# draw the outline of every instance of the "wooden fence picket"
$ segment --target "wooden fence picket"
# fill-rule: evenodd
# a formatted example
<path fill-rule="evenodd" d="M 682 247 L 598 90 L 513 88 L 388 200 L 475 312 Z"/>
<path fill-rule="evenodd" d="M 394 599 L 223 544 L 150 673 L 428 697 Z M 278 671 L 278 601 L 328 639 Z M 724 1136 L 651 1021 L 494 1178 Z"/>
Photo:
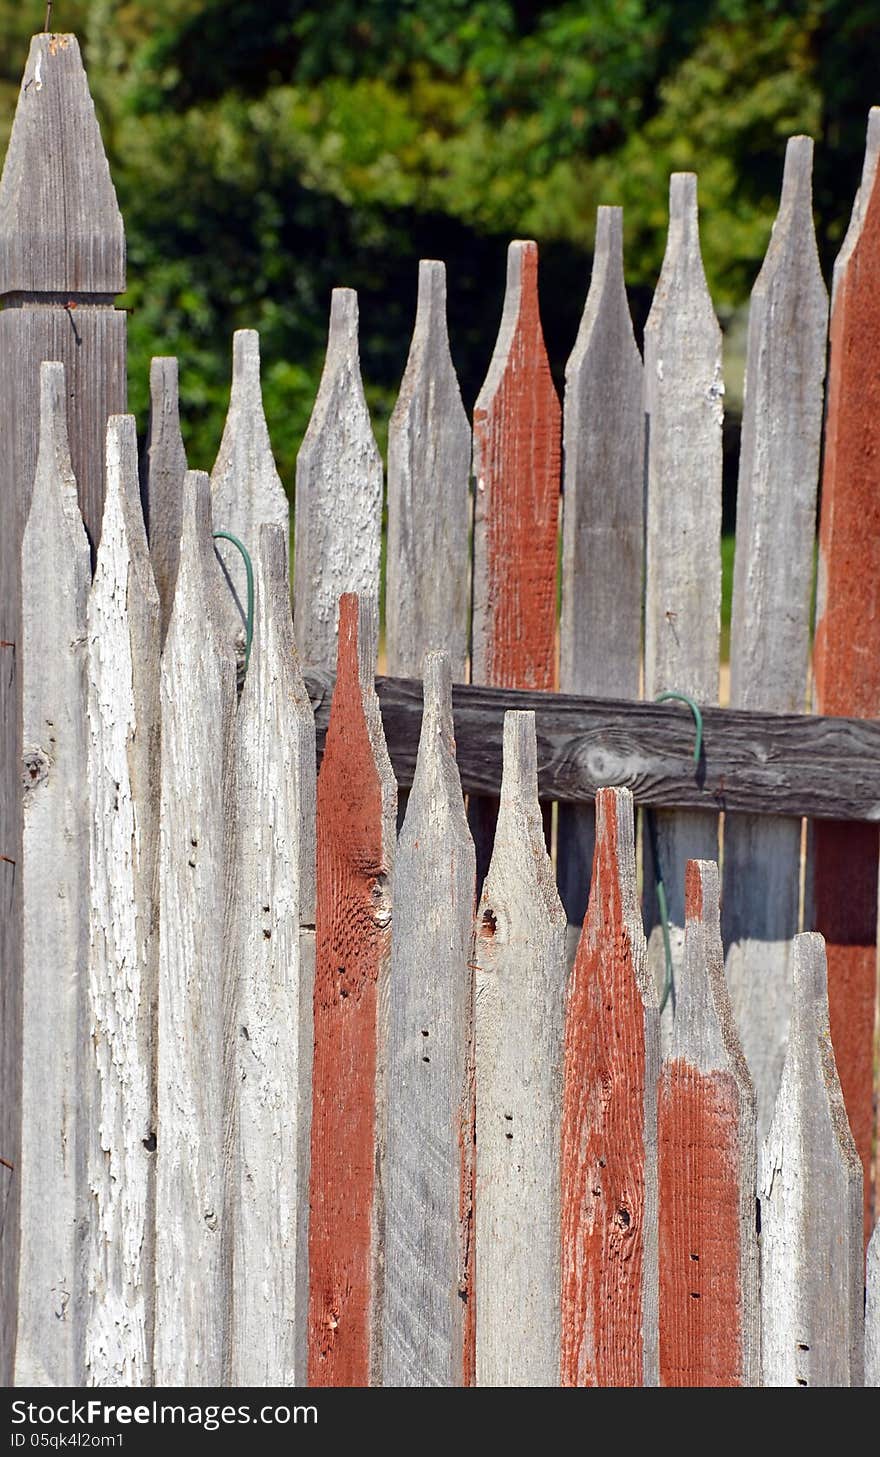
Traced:
<path fill-rule="evenodd" d="M 492 360 L 473 410 L 473 470 L 475 485 L 471 680 L 476 684 L 552 690 L 556 682 L 556 594 L 561 444 L 561 409 L 549 368 L 539 313 L 537 244 L 516 240 L 509 245 L 503 312 Z M 497 801 L 471 801 L 470 816 L 476 844 L 479 883 L 487 870 L 497 809 Z"/>
<path fill-rule="evenodd" d="M 880 570 L 880 517 L 877 509 L 875 460 L 880 450 L 880 312 L 876 282 L 880 265 L 880 107 L 870 112 L 863 175 L 848 231 L 835 264 L 832 302 L 814 654 L 814 702 L 817 713 L 880 717 L 880 618 L 873 585 Z M 870 1234 L 872 1209 L 871 1152 L 875 1131 L 874 1044 L 877 995 L 876 986 L 878 831 L 876 823 L 852 825 L 831 822 L 812 825 L 807 897 L 813 915 L 808 923 L 824 935 L 827 947 L 832 1038 L 849 1121 L 864 1166 L 864 1239 Z"/>
<path fill-rule="evenodd" d="M 378 600 L 382 517 L 383 469 L 364 394 L 359 365 L 357 293 L 340 287 L 332 293 L 328 345 L 322 377 L 309 423 L 297 460 L 296 477 L 294 594 L 296 639 L 302 662 L 331 670 L 336 662 L 338 601 L 341 594 L 353 592 Z"/>
<path fill-rule="evenodd" d="M 237 986 L 238 1190 L 234 1260 L 231 1380 L 236 1386 L 296 1385 L 299 1327 L 305 1324 L 307 1293 L 299 1258 L 308 1206 L 307 1145 L 300 1126 L 309 1102 L 301 1098 L 301 1019 L 305 1016 L 311 1038 L 312 986 L 303 987 L 300 948 L 301 903 L 313 901 L 315 796 L 314 721 L 294 645 L 288 574 L 289 538 L 284 525 L 262 524 L 255 559 L 255 619 L 252 651 L 238 712 L 236 802 L 238 868 L 236 876 Z"/>
<path fill-rule="evenodd" d="M 232 533 L 245 547 L 253 560 L 258 551 L 261 525 L 276 524 L 289 536 L 289 504 L 276 467 L 264 411 L 261 391 L 259 333 L 254 330 L 241 329 L 234 332 L 232 376 L 230 401 L 219 451 L 211 475 L 213 530 Z M 231 541 L 217 540 L 214 546 L 229 588 L 227 602 L 235 608 L 231 620 L 242 642 L 247 616 L 246 572 L 241 554 Z"/>
<path fill-rule="evenodd" d="M 161 1385 L 220 1386 L 228 1370 L 232 1251 L 230 1158 L 234 1142 L 234 1077 L 237 1034 L 229 951 L 235 944 L 231 900 L 234 854 L 236 672 L 234 654 L 224 629 L 222 595 L 225 589 L 213 548 L 209 478 L 191 470 L 185 478 L 180 560 L 172 614 L 161 663 L 162 760 L 159 855 L 160 950 L 158 1012 L 158 1127 L 156 1221 L 156 1310 L 155 1381 Z"/>
<path fill-rule="evenodd" d="M 800 135 L 787 143 L 780 207 L 766 257 L 752 293 L 737 506 L 737 533 L 731 629 L 731 707 L 793 714 L 804 710 L 809 669 L 811 600 L 828 313 L 828 300 L 819 264 L 812 213 L 812 139 Z M 784 1060 L 791 1003 L 791 939 L 798 931 L 802 823 L 795 819 L 726 815 L 724 831 L 724 940 L 732 1002 L 757 1097 L 759 1138 L 765 1137 L 772 1116 Z"/>
<path fill-rule="evenodd" d="M 481 1386 L 552 1386 L 558 1383 L 560 1312 L 560 1182 L 559 1143 L 565 961 L 565 918 L 545 845 L 537 791 L 537 761 L 534 713 L 507 713 L 504 725 L 504 772 L 493 853 L 479 905 L 475 936 L 476 1200 L 476 1381 Z"/>
<path fill-rule="evenodd" d="M 868 1247 L 866 1269 L 865 1336 L 865 1363 L 864 1382 L 866 1387 L 880 1387 L 880 1222 L 875 1227 Z"/>
<path fill-rule="evenodd" d="M 87 1156 L 89 1202 L 85 1323 L 85 1376 L 90 1385 L 149 1385 L 152 1381 L 156 1119 L 154 1020 L 157 994 L 158 926 L 154 903 L 158 842 L 160 763 L 159 663 L 160 647 L 160 603 L 152 572 L 139 494 L 136 427 L 132 416 L 117 416 L 108 421 L 105 506 L 95 574 L 88 602 L 88 769 L 90 844 L 90 933 L 88 979 L 90 1121 Z"/>
<path fill-rule="evenodd" d="M 656 990 L 647 968 L 647 951 L 638 902 L 632 796 L 627 789 L 599 789 L 596 799 L 596 849 L 589 903 L 567 994 L 562 1129 L 562 1344 L 560 1378 L 563 1386 L 653 1386 L 657 1384 L 657 1082 L 659 1067 L 659 1021 Z"/>
<path fill-rule="evenodd" d="M 86 688 L 86 618 L 91 556 L 79 509 L 67 438 L 65 370 L 60 363 L 43 363 L 40 372 L 40 441 L 32 498 L 22 543 L 22 621 L 23 765 L 19 782 L 24 784 L 22 878 L 23 907 L 22 1118 L 20 1172 L 21 1225 L 15 1384 L 29 1386 L 79 1386 L 82 1381 L 84 1277 L 81 1231 L 86 1209 L 86 994 L 88 954 L 88 830 Z"/>
<path fill-rule="evenodd" d="M 392 910 L 391 887 L 395 840 L 396 785 L 387 753 L 374 685 L 378 627 L 377 600 L 346 593 L 340 598 L 337 679 L 317 789 L 317 879 L 313 1094 L 310 1183 L 308 1381 L 313 1386 L 362 1386 L 381 1383 L 381 1252 L 385 1043 Z"/>
<path fill-rule="evenodd" d="M 645 394 L 648 440 L 645 642 L 645 697 L 654 698 L 663 690 L 690 694 L 700 705 L 718 702 L 721 588 L 720 532 L 721 528 L 722 417 L 721 335 L 704 276 L 699 241 L 696 176 L 679 172 L 671 176 L 669 232 L 666 253 L 645 332 Z M 674 970 L 681 964 L 684 930 L 684 873 L 687 859 L 718 859 L 718 816 L 709 813 L 661 812 L 655 816 L 656 840 L 668 906 Z M 645 872 L 645 922 L 649 938 L 649 963 L 659 984 L 664 975 L 663 945 L 654 882 L 657 867 L 646 835 Z M 665 1040 L 674 1014 L 674 983 L 663 1022 Z"/>
<path fill-rule="evenodd" d="M 386 605 L 386 651 L 389 673 L 404 676 L 420 676 L 425 652 L 443 647 L 449 654 L 453 680 L 465 681 L 468 650 L 469 612 L 469 545 L 471 432 L 450 352 L 446 321 L 446 274 L 443 262 L 423 259 L 419 264 L 418 301 L 415 326 L 407 364 L 388 430 L 388 525 Z"/>
<path fill-rule="evenodd" d="M 472 1383 L 474 1354 L 473 1223 L 473 995 L 471 961 L 475 896 L 475 856 L 455 760 L 449 654 L 429 653 L 424 662 L 424 710 L 417 769 L 395 857 L 393 892 L 394 916 L 390 967 L 385 1245 L 384 1385 L 453 1386 Z"/>
<path fill-rule="evenodd" d="M 662 1065 L 658 1096 L 659 1316 L 659 1364 L 661 1385 L 716 1387 L 760 1385 L 760 1297 L 755 1195 L 756 1179 L 756 1098 L 739 1040 L 725 978 L 719 919 L 718 867 L 713 863 L 690 861 L 686 871 L 686 922 L 684 954 L 679 976 L 679 995 L 669 1051 Z"/>
<path fill-rule="evenodd" d="M 154 357 L 150 363 L 150 411 L 145 446 L 140 466 L 141 492 L 153 572 L 161 609 L 161 635 L 164 643 L 170 619 L 178 570 L 183 502 L 183 484 L 187 469 L 187 459 L 180 426 L 178 379 L 178 360 L 173 357 Z"/>
<path fill-rule="evenodd" d="M 763 1384 L 769 1386 L 861 1386 L 863 1378 L 863 1307 L 862 1166 L 848 1123 L 830 1036 L 824 941 L 819 934 L 809 933 L 795 937 L 793 961 L 793 1002 L 788 1049 L 773 1119 L 761 1152 L 760 1171 L 762 1350 Z"/>
<path fill-rule="evenodd" d="M 621 208 L 598 208 L 592 279 L 577 339 L 567 365 L 564 412 L 564 465 L 560 687 L 563 692 L 628 699 L 638 698 L 640 689 L 644 534 L 644 437 L 643 366 L 633 333 L 623 276 L 623 217 Z M 559 805 L 556 872 L 569 923 L 569 961 L 573 959 L 586 905 L 593 860 L 594 808 Z"/>

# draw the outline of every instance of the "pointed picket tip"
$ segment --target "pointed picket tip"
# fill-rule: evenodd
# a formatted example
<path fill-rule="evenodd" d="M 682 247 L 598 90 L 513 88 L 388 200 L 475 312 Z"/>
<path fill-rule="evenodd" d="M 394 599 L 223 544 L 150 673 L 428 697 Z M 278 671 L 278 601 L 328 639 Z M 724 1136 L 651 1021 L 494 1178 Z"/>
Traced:
<path fill-rule="evenodd" d="M 140 488 L 153 572 L 161 603 L 162 637 L 166 634 L 171 612 L 178 569 L 182 518 L 182 489 L 188 465 L 180 424 L 178 359 L 172 356 L 152 357 L 150 369 L 150 413 L 145 447 L 140 463 Z"/>
<path fill-rule="evenodd" d="M 105 474 L 106 487 L 105 504 L 105 517 L 109 498 L 115 497 L 121 505 L 126 531 L 129 536 L 133 560 L 137 561 L 139 569 L 149 568 L 149 550 L 139 494 L 137 437 L 135 416 L 119 415 L 108 418 L 106 437 Z M 155 584 L 149 569 L 149 585 L 144 581 L 141 586 L 155 595 Z"/>
<path fill-rule="evenodd" d="M 877 165 L 880 154 L 880 106 L 873 106 L 869 112 L 866 135 L 866 145 L 860 184 L 856 194 L 848 228 L 833 267 L 832 294 L 831 306 L 833 311 L 839 287 L 861 237 L 870 202 L 874 192 L 877 173 Z"/>
<path fill-rule="evenodd" d="M 452 702 L 452 674 L 449 652 L 433 651 L 425 655 L 423 665 L 423 713 L 415 771 L 404 824 L 423 820 L 426 813 L 434 815 L 442 802 L 444 816 L 452 816 L 464 836 L 470 838 L 456 758 Z"/>
<path fill-rule="evenodd" d="M 125 244 L 123 224 L 76 36 L 66 34 L 38 34 L 32 38 L 0 185 L 0 295 L 21 292 L 115 295 L 125 290 Z"/>
<path fill-rule="evenodd" d="M 787 142 L 779 207 L 764 260 L 753 290 L 752 299 L 762 298 L 769 290 L 775 277 L 784 263 L 791 246 L 802 248 L 812 261 L 814 277 L 810 285 L 820 296 L 822 308 L 827 298 L 819 262 L 812 208 L 812 173 L 814 144 L 811 136 L 800 135 L 789 138 Z"/>
<path fill-rule="evenodd" d="M 503 821 L 512 814 L 524 815 L 526 827 L 533 846 L 545 849 L 544 837 L 538 797 L 536 727 L 534 711 L 506 711 L 504 718 L 503 741 L 503 763 L 499 818 L 499 829 Z"/>
<path fill-rule="evenodd" d="M 636 345 L 625 287 L 623 248 L 623 208 L 615 206 L 600 206 L 597 211 L 597 219 L 591 280 L 575 344 L 566 364 L 565 377 L 567 387 L 571 388 L 576 382 L 578 374 L 584 363 L 601 317 L 616 314 L 628 324 L 627 334 L 632 343 L 631 351 L 640 366 L 641 356 Z"/>
<path fill-rule="evenodd" d="M 377 599 L 372 596 L 347 593 L 339 597 L 338 648 L 337 661 L 337 684 L 346 687 L 340 697 L 349 713 L 351 688 L 356 683 L 361 700 L 376 768 L 382 789 L 383 817 L 394 816 L 396 812 L 397 787 L 385 738 L 375 683 L 377 665 L 379 616 Z"/>
<path fill-rule="evenodd" d="M 529 347 L 535 351 L 527 364 L 549 370 L 540 317 L 538 285 L 538 244 L 531 240 L 514 240 L 508 246 L 506 284 L 501 320 L 490 366 L 474 406 L 474 416 L 487 413 L 512 361 L 511 354 L 518 331 L 527 330 L 535 336 Z"/>
<path fill-rule="evenodd" d="M 707 306 L 715 330 L 720 334 L 706 279 L 700 244 L 697 177 L 694 173 L 673 173 L 670 178 L 668 236 L 660 275 L 646 326 L 646 333 L 658 331 L 666 315 L 680 309 L 682 296 L 690 294 Z"/>
<path fill-rule="evenodd" d="M 197 630 L 193 620 L 194 609 L 206 613 L 206 620 L 198 625 L 202 633 L 209 625 L 215 649 L 220 649 L 231 665 L 235 663 L 235 654 L 225 629 L 226 624 L 223 580 L 214 550 L 210 480 L 206 472 L 189 470 L 184 477 L 179 569 L 165 647 L 166 652 L 174 636 L 186 641 Z"/>
<path fill-rule="evenodd" d="M 272 518 L 284 526 L 288 517 L 288 501 L 274 460 L 262 396 L 259 334 L 256 330 L 242 329 L 234 332 L 232 379 L 229 405 L 221 444 L 211 477 L 218 527 L 235 531 L 255 513 L 260 518 L 253 523 L 258 527 Z M 256 551 L 257 541 L 252 540 L 251 549 Z"/>
<path fill-rule="evenodd" d="M 720 887 L 718 866 L 714 861 L 688 860 L 685 874 L 685 933 L 684 954 L 676 985 L 676 1005 L 669 1054 L 670 1058 L 682 1058 L 702 1072 L 730 1071 L 754 1103 L 752 1083 L 741 1047 L 726 983 L 720 921 Z"/>
<path fill-rule="evenodd" d="M 614 917 L 614 907 L 619 906 L 620 914 L 628 933 L 633 974 L 645 1007 L 655 1009 L 658 1005 L 656 985 L 647 968 L 645 939 L 639 902 L 635 849 L 634 803 L 631 791 L 624 787 L 604 787 L 597 790 L 595 801 L 595 848 L 590 895 L 583 935 L 588 938 L 589 927 L 605 925 L 609 916 Z M 613 884 L 606 883 L 610 874 Z"/>
<path fill-rule="evenodd" d="M 54 519 L 58 513 L 68 534 L 68 546 L 80 554 L 84 542 L 89 549 L 78 501 L 77 487 L 70 456 L 66 408 L 67 398 L 64 366 L 56 362 L 43 362 L 40 367 L 40 414 L 38 456 L 27 526 L 50 513 Z"/>
<path fill-rule="evenodd" d="M 420 260 L 418 274 L 417 307 L 413 338 L 413 344 L 426 344 L 437 336 L 448 345 L 447 320 L 447 293 L 445 264 L 438 260 Z"/>

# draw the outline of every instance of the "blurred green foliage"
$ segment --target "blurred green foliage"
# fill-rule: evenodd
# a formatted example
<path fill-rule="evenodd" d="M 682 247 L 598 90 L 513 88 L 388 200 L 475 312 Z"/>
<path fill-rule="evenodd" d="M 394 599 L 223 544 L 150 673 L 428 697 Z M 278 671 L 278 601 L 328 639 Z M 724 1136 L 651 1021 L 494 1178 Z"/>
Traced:
<path fill-rule="evenodd" d="M 535 236 L 542 250 L 542 311 L 554 370 L 560 383 L 588 283 L 595 210 L 600 201 L 624 204 L 627 272 L 637 330 L 644 322 L 665 243 L 668 173 L 682 168 L 699 172 L 704 257 L 715 304 L 724 322 L 745 302 L 763 256 L 777 202 L 786 137 L 802 130 L 816 137 L 816 217 L 826 274 L 845 227 L 861 164 L 867 110 L 873 99 L 877 6 L 848 0 L 568 0 L 544 5 L 495 0 L 159 0 L 55 0 L 53 26 L 79 34 L 126 223 L 129 248 L 131 403 L 144 423 L 150 354 L 179 354 L 185 429 L 191 464 L 211 468 L 226 410 L 231 332 L 242 325 L 261 330 L 266 408 L 282 476 L 289 485 L 322 365 L 330 288 L 340 283 L 358 288 L 361 303 L 363 371 L 381 441 L 405 361 L 414 310 L 418 256 L 439 256 L 448 262 L 451 339 L 466 404 L 472 403 L 488 364 L 500 313 L 506 243 L 510 236 Z M 29 34 L 43 25 L 44 0 L 0 0 L 0 145 L 11 122 Z"/>

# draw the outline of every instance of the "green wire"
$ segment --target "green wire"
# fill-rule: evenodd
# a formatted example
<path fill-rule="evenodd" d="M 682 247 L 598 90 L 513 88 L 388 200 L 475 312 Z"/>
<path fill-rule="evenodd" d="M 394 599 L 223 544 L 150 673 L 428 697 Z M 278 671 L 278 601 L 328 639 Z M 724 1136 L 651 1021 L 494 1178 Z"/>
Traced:
<path fill-rule="evenodd" d="M 246 638 L 244 664 L 244 671 L 247 672 L 251 650 L 253 636 L 254 616 L 254 576 L 251 558 L 246 548 L 238 538 L 226 531 L 217 531 L 213 533 L 213 539 L 225 539 L 235 546 L 243 558 L 246 574 L 247 590 Z"/>
<path fill-rule="evenodd" d="M 647 813 L 647 824 L 654 864 L 656 893 L 664 948 L 665 966 L 665 980 L 659 1009 L 662 1014 L 671 995 L 675 1003 L 672 954 L 667 899 L 659 858 L 654 812 L 649 809 Z M 703 720 L 700 708 L 689 694 L 670 689 L 656 696 L 655 702 L 675 700 L 685 703 L 691 709 L 696 729 L 694 755 L 694 763 L 699 764 L 702 750 L 703 734 Z"/>

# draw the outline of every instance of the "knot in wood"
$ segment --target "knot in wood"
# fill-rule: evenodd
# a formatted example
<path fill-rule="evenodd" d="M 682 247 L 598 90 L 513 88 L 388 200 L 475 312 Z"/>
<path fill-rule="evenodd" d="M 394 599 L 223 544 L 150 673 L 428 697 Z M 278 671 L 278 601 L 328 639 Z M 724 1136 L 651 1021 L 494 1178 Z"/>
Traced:
<path fill-rule="evenodd" d="M 37 748 L 25 749 L 23 760 L 22 782 L 26 790 L 33 789 L 48 778 L 51 761 L 49 757 L 42 749 Z"/>

